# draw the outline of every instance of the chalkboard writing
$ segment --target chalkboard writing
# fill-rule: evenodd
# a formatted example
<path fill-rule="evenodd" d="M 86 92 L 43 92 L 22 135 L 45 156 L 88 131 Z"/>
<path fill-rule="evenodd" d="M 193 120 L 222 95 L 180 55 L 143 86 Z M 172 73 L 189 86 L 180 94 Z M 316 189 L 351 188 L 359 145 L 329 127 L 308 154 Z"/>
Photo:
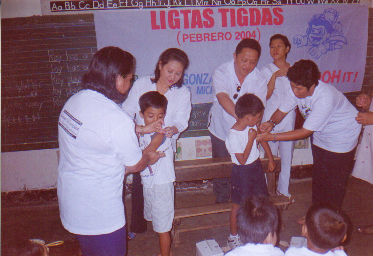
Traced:
<path fill-rule="evenodd" d="M 81 77 L 86 71 L 93 55 L 97 50 L 97 45 L 93 14 L 81 15 L 37 16 L 25 18 L 2 19 L 2 38 L 1 42 L 2 52 L 2 69 L 1 122 L 2 152 L 37 149 L 54 148 L 58 147 L 58 135 L 57 131 L 58 117 L 63 105 L 70 96 L 80 90 Z"/>
<path fill-rule="evenodd" d="M 209 119 L 208 117 L 210 109 L 212 105 L 212 103 L 203 103 L 201 104 L 193 104 L 192 106 L 192 110 L 190 118 L 189 125 L 187 130 L 181 134 L 181 137 L 190 137 L 201 136 L 205 136 L 209 134 L 207 129 L 208 125 L 208 121 Z"/>

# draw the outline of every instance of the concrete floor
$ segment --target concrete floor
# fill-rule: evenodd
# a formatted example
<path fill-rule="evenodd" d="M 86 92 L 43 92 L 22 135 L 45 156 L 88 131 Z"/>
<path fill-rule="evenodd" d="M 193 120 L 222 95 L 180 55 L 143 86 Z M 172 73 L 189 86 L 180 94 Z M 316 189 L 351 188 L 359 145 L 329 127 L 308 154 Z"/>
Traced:
<path fill-rule="evenodd" d="M 6 255 L 6 249 L 20 237 L 41 239 L 48 243 L 63 239 L 64 244 L 50 248 L 50 255 L 72 256 L 78 254 L 78 246 L 73 235 L 66 231 L 62 226 L 59 218 L 58 205 L 55 201 L 31 206 L 27 205 L 19 206 L 3 205 L 1 211 L 1 233 L 2 255 Z M 373 185 L 351 177 L 349 184 L 343 207 L 344 211 L 348 214 L 353 224 L 352 232 L 348 243 L 345 248 L 348 256 L 373 256 L 373 235 L 358 234 L 355 230 L 357 226 L 373 224 Z M 282 214 L 283 225 L 279 236 L 280 240 L 289 242 L 292 236 L 301 236 L 301 226 L 297 224 L 296 220 L 305 214 L 311 203 L 311 179 L 291 180 L 290 191 L 295 200 Z M 196 255 L 195 244 L 200 241 L 207 239 L 215 239 L 221 247 L 225 247 L 227 237 L 229 233 L 229 226 L 180 233 L 181 244 L 178 246 L 172 245 L 173 256 L 187 256 Z M 151 256 L 159 252 L 157 234 L 152 231 L 151 223 L 148 223 L 148 230 L 142 234 L 138 234 L 134 240 L 128 242 L 128 256 Z M 177 190 L 176 207 L 197 203 L 214 202 L 211 185 L 207 185 L 194 189 L 189 188 Z M 208 223 L 228 223 L 229 213 L 211 215 L 186 219 L 182 221 L 181 225 L 192 226 L 198 226 Z M 128 213 L 130 205 L 130 197 L 126 201 Z M 280 246 L 283 251 L 287 249 Z"/>

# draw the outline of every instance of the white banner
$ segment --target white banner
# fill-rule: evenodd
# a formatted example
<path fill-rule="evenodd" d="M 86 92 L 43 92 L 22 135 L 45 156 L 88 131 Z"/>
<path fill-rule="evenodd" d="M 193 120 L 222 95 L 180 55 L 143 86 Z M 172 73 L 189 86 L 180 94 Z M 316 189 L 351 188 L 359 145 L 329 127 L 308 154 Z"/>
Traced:
<path fill-rule="evenodd" d="M 360 91 L 362 85 L 365 69 L 368 33 L 368 8 L 363 5 L 343 5 L 271 6 L 237 7 L 226 7 L 147 9 L 104 11 L 94 13 L 98 49 L 110 45 L 117 46 L 132 53 L 137 61 L 137 67 L 136 74 L 140 76 L 152 74 L 159 56 L 165 49 L 172 47 L 180 48 L 188 54 L 191 64 L 184 77 L 185 85 L 192 90 L 192 103 L 204 103 L 212 101 L 211 75 L 215 69 L 223 63 L 232 59 L 235 48 L 240 40 L 247 37 L 253 38 L 259 41 L 262 47 L 262 53 L 257 67 L 259 68 L 273 61 L 269 53 L 269 39 L 274 34 L 279 33 L 287 36 L 293 45 L 287 59 L 291 64 L 301 59 L 311 59 L 318 65 L 322 74 L 322 80 L 333 85 L 342 92 Z"/>

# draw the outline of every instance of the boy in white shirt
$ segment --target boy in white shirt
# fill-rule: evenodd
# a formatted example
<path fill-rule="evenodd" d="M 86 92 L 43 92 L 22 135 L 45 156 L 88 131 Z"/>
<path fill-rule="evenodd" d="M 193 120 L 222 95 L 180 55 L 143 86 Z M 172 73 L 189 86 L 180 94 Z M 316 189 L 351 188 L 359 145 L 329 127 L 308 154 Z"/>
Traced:
<path fill-rule="evenodd" d="M 316 256 L 320 255 L 327 256 L 348 256 L 341 248 L 341 244 L 346 240 L 347 236 L 348 223 L 345 215 L 328 204 L 323 202 L 319 202 L 311 206 L 308 211 L 306 217 L 306 221 L 302 228 L 302 235 L 307 238 L 307 247 L 295 248 L 297 247 L 291 247 L 285 252 L 285 256 Z"/>
<path fill-rule="evenodd" d="M 148 167 L 140 173 L 143 186 L 144 202 L 144 216 L 147 221 L 152 221 L 154 231 L 158 233 L 159 237 L 160 251 L 162 252 L 158 256 L 170 256 L 171 240 L 170 232 L 174 216 L 174 187 L 175 175 L 173 161 L 173 153 L 170 138 L 165 137 L 163 133 L 154 133 L 152 134 L 140 134 L 139 140 L 140 146 L 143 150 L 143 154 L 149 151 L 160 151 L 164 152 L 166 156 L 155 164 Z M 166 112 L 168 102 L 165 96 L 156 91 L 151 91 L 142 95 L 139 100 L 140 110 L 139 114 L 144 120 L 145 125 L 150 123 L 159 119 L 164 119 Z"/>
<path fill-rule="evenodd" d="M 235 107 L 235 113 L 238 118 L 236 122 L 229 131 L 225 142 L 228 151 L 234 164 L 231 175 L 231 198 L 233 203 L 230 215 L 230 235 L 228 239 L 228 244 L 232 249 L 242 245 L 237 230 L 237 223 L 236 216 L 238 210 L 248 197 L 255 195 L 259 195 L 268 196 L 268 191 L 265 177 L 259 157 L 259 150 L 256 142 L 257 130 L 257 125 L 263 116 L 264 106 L 260 98 L 253 94 L 245 94 L 237 100 Z M 268 143 L 264 142 L 262 145 L 269 159 L 268 171 L 273 171 L 276 166 L 270 149 Z"/>
<path fill-rule="evenodd" d="M 242 241 L 245 245 L 236 248 L 225 255 L 228 256 L 283 256 L 284 254 L 280 249 L 274 246 L 277 241 L 277 236 L 276 232 L 278 228 L 278 213 L 276 207 L 271 203 L 267 197 L 261 196 L 253 196 L 246 201 L 245 205 L 238 210 L 237 219 L 238 232 Z"/>

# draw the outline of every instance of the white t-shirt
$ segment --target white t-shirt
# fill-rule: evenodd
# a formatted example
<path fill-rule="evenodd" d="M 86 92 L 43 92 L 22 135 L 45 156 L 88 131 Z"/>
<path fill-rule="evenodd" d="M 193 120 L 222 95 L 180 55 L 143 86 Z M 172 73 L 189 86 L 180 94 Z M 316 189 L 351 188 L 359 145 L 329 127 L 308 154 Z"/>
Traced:
<path fill-rule="evenodd" d="M 249 243 L 245 245 L 238 247 L 224 255 L 227 256 L 283 256 L 284 252 L 280 249 L 277 247 L 275 247 L 271 244 L 253 244 Z"/>
<path fill-rule="evenodd" d="M 291 88 L 290 82 L 287 77 L 283 76 L 284 77 L 277 77 L 274 90 L 271 96 L 267 101 L 266 108 L 265 108 L 262 121 L 265 122 L 269 120 L 274 112 L 278 109 L 282 100 L 286 95 L 289 88 Z M 277 124 L 274 130 L 277 131 L 282 131 L 286 127 L 291 128 L 285 130 L 293 130 L 294 128 L 296 114 L 293 108 L 278 125 Z M 274 73 L 280 69 L 274 64 L 270 63 L 261 69 L 261 73 L 265 76 L 267 84 L 271 78 Z"/>
<path fill-rule="evenodd" d="M 227 136 L 230 129 L 237 120 L 227 113 L 219 103 L 216 96 L 217 94 L 222 92 L 227 93 L 235 105 L 239 97 L 246 93 L 252 93 L 260 98 L 265 106 L 266 104 L 267 84 L 265 78 L 256 67 L 246 78 L 241 86 L 241 90 L 238 92 L 238 96 L 235 100 L 233 97 L 237 92 L 237 86 L 240 84 L 234 69 L 234 59 L 228 62 L 223 64 L 215 70 L 212 76 L 212 82 L 214 98 L 212 107 L 211 107 L 209 115 L 210 120 L 208 129 L 212 134 L 221 140 L 224 141 Z"/>
<path fill-rule="evenodd" d="M 352 175 L 357 178 L 361 179 L 373 184 L 373 125 L 366 125 L 359 145 L 358 146 L 356 152 L 356 159 Z M 372 100 L 369 111 L 373 113 L 373 102 Z"/>
<path fill-rule="evenodd" d="M 125 216 L 122 198 L 123 182 L 125 171 L 125 166 L 132 166 L 138 163 L 142 157 L 142 152 L 139 146 L 133 121 L 118 105 L 101 94 L 91 90 L 84 90 L 75 94 L 67 101 L 60 114 L 58 132 L 59 136 L 60 158 L 58 170 L 58 177 L 57 188 L 61 219 L 64 227 L 73 234 L 94 235 L 111 233 L 125 226 Z"/>
<path fill-rule="evenodd" d="M 143 186 L 147 188 L 151 188 L 154 184 L 158 185 L 175 182 L 175 174 L 173 160 L 173 152 L 170 138 L 165 137 L 165 140 L 156 151 L 164 151 L 166 156 L 159 159 L 155 164 L 148 167 L 140 173 L 142 181 Z M 151 141 L 151 136 L 154 134 L 143 134 L 145 135 L 139 138 L 140 147 L 144 150 L 148 146 Z"/>
<path fill-rule="evenodd" d="M 166 115 L 164 121 L 166 127 L 170 126 L 174 126 L 178 128 L 179 134 L 173 135 L 172 139 L 177 139 L 180 133 L 185 130 L 188 126 L 188 122 L 190 117 L 191 107 L 191 94 L 187 87 L 183 86 L 179 88 L 175 87 L 170 89 L 163 95 L 167 98 L 168 102 Z M 139 102 L 139 98 L 145 93 L 151 91 L 157 91 L 156 84 L 151 82 L 151 76 L 144 76 L 146 77 L 139 78 L 134 84 L 129 93 L 128 97 L 122 105 L 123 110 L 131 117 L 135 119 L 136 123 L 140 125 L 144 125 L 144 121 L 139 114 L 140 110 Z M 173 141 L 173 146 L 175 146 Z"/>
<path fill-rule="evenodd" d="M 285 252 L 285 256 L 321 256 L 319 255 L 326 256 L 347 256 L 347 254 L 342 250 L 335 250 L 334 252 L 330 251 L 324 254 L 321 254 L 311 251 L 305 247 L 298 248 L 296 247 L 291 247 Z"/>
<path fill-rule="evenodd" d="M 239 131 L 232 129 L 229 130 L 228 135 L 225 141 L 226 147 L 231 156 L 232 162 L 238 165 L 241 165 L 238 161 L 235 155 L 235 153 L 244 153 L 244 151 L 247 145 L 248 141 L 248 133 L 250 129 L 254 129 L 257 130 L 256 126 L 252 127 L 246 127 L 243 131 Z M 256 140 L 255 138 L 252 146 L 251 151 L 245 165 L 247 165 L 257 160 L 260 154 L 259 150 L 257 146 Z"/>
<path fill-rule="evenodd" d="M 290 87 L 287 94 L 279 108 L 281 112 L 287 112 L 294 108 L 297 104 L 302 114 L 306 118 L 302 128 L 313 131 L 313 144 L 319 147 L 332 152 L 341 153 L 349 152 L 356 146 L 361 128 L 361 126 L 355 119 L 358 112 L 355 107 L 351 104 L 345 96 L 332 85 L 319 81 L 319 85 L 315 87 L 314 94 L 303 99 L 298 99 L 294 94 Z"/>

